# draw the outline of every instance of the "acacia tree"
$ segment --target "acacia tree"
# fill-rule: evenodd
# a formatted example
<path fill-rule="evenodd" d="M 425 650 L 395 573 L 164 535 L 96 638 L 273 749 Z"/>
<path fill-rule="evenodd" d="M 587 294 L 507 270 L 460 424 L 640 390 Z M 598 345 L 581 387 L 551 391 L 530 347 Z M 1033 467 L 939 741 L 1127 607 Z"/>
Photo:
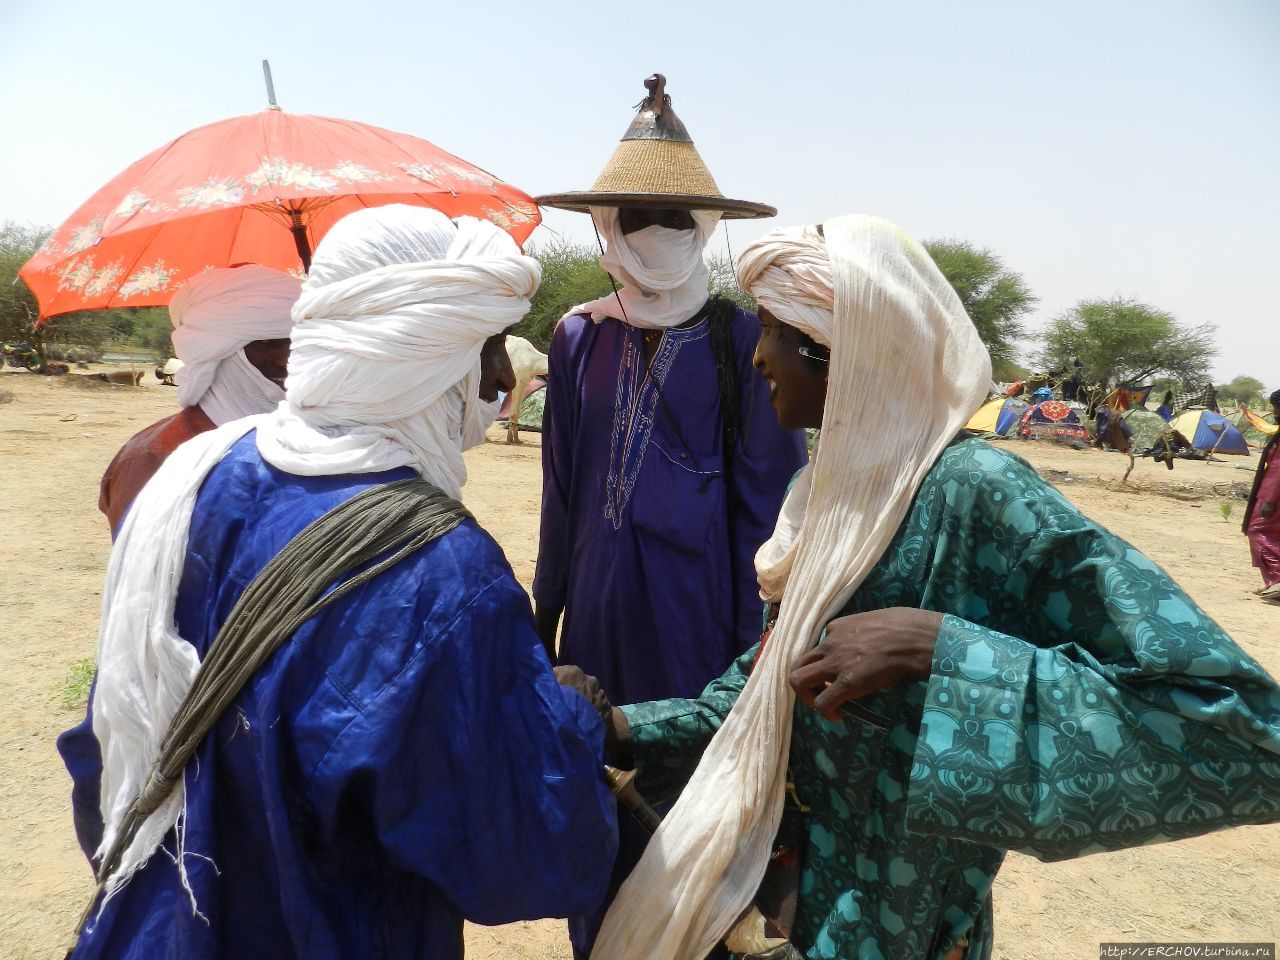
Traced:
<path fill-rule="evenodd" d="M 716 254 L 706 257 L 709 274 L 709 295 L 729 299 L 743 309 L 753 312 L 758 308 L 753 296 L 738 284 L 733 262 L 727 255 Z"/>
<path fill-rule="evenodd" d="M 1217 394 L 1219 398 L 1223 398 L 1257 406 L 1265 390 L 1265 385 L 1260 381 L 1252 377 L 1242 375 L 1236 377 L 1228 383 L 1217 386 Z"/>
<path fill-rule="evenodd" d="M 1016 343 L 1024 336 L 1024 319 L 1038 301 L 1020 274 L 1008 269 L 1001 258 L 990 250 L 977 247 L 969 242 L 955 239 L 926 240 L 923 245 L 954 289 L 991 355 L 994 367 L 1012 369 Z"/>
<path fill-rule="evenodd" d="M 598 264 L 599 254 L 589 246 L 558 239 L 544 246 L 531 247 L 527 252 L 543 267 L 541 283 L 531 302 L 530 310 L 512 332 L 526 338 L 540 350 L 546 351 L 556 324 L 574 306 L 603 296 L 612 290 L 608 276 Z"/>
<path fill-rule="evenodd" d="M 573 307 L 608 294 L 613 289 L 608 275 L 599 265 L 599 252 L 590 246 L 558 239 L 545 246 L 531 247 L 527 252 L 542 266 L 542 279 L 527 315 L 514 329 L 514 333 L 527 339 L 542 351 L 546 350 L 557 322 Z M 710 295 L 728 298 L 749 311 L 755 309 L 755 300 L 738 286 L 732 263 L 724 254 L 707 257 Z"/>
<path fill-rule="evenodd" d="M 1044 345 L 1037 358 L 1043 369 L 1062 368 L 1079 359 L 1087 382 L 1105 385 L 1116 383 L 1137 384 L 1158 375 L 1173 381 L 1190 385 L 1206 383 L 1208 366 L 1218 351 L 1214 343 L 1216 328 L 1208 323 L 1193 327 L 1181 326 L 1172 314 L 1131 298 L 1116 297 L 1083 300 L 1051 320 L 1043 338 Z"/>
<path fill-rule="evenodd" d="M 52 232 L 50 228 L 7 222 L 0 223 L 0 340 L 29 342 L 40 356 L 40 372 L 47 372 L 48 349 L 54 345 L 86 347 L 97 353 L 108 343 L 140 347 L 164 357 L 172 355 L 171 334 L 172 330 L 167 309 L 160 307 L 138 307 L 85 311 L 58 315 L 36 327 L 39 311 L 37 301 L 25 283 L 18 278 L 19 270 Z"/>
<path fill-rule="evenodd" d="M 7 341 L 27 340 L 35 347 L 40 356 L 42 373 L 45 368 L 44 335 L 35 325 L 39 314 L 37 302 L 29 289 L 18 277 L 18 272 L 49 235 L 49 229 L 5 221 L 0 227 L 0 337 Z"/>

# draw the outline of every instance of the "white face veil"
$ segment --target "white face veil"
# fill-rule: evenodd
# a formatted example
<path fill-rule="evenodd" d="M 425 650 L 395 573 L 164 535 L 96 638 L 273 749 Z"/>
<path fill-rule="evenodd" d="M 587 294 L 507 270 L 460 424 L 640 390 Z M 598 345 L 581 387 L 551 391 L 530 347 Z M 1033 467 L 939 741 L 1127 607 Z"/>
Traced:
<path fill-rule="evenodd" d="M 244 347 L 252 341 L 289 338 L 293 323 L 292 310 L 302 283 L 290 275 L 254 263 L 233 268 L 216 268 L 196 275 L 176 293 L 168 309 L 175 329 L 172 335 L 175 352 L 184 365 L 176 375 L 179 403 L 185 407 L 198 405 L 216 425 L 246 416 L 269 412 L 284 398 L 284 391 L 253 367 L 243 353 Z"/>
<path fill-rule="evenodd" d="M 762 581 L 782 597 L 779 618 L 737 703 L 709 745 L 694 775 L 610 909 L 592 956 L 604 958 L 701 958 L 725 935 L 751 900 L 762 878 L 782 811 L 795 696 L 788 681 L 791 668 L 862 583 L 900 526 L 926 473 L 986 397 L 990 374 L 990 358 L 956 295 L 922 247 L 891 223 L 863 215 L 828 220 L 821 237 L 814 228 L 775 229 L 742 252 L 737 263 L 739 280 L 770 312 L 832 349 L 820 449 L 792 493 L 792 529 L 785 544 L 756 558 Z M 924 406 L 902 403 L 903 395 L 924 399 Z"/>
<path fill-rule="evenodd" d="M 239 439 L 255 428 L 263 458 L 284 470 L 308 475 L 379 471 L 406 464 L 455 497 L 465 479 L 462 447 L 483 438 L 485 412 L 478 400 L 479 358 L 484 342 L 523 317 L 539 279 L 539 267 L 494 225 L 464 217 L 456 226 L 436 210 L 385 205 L 355 213 L 336 224 L 318 247 L 312 273 L 294 311 L 297 321 L 285 403 L 274 413 L 235 420 L 190 440 L 174 451 L 136 498 L 121 527 L 111 555 L 103 595 L 92 728 L 102 750 L 101 806 L 105 832 L 100 854 L 110 849 L 200 665 L 196 650 L 175 630 L 174 613 L 195 500 L 205 477 Z M 143 865 L 176 824 L 175 858 L 182 884 L 186 885 L 183 819 L 186 791 L 181 784 L 142 825 L 108 885 L 103 904 Z"/>
<path fill-rule="evenodd" d="M 596 323 L 610 316 L 643 329 L 663 329 L 679 325 L 691 319 L 707 300 L 709 275 L 703 252 L 720 219 L 719 211 L 693 210 L 694 230 L 676 230 L 654 224 L 624 236 L 619 223 L 619 209 L 612 207 L 591 207 L 590 211 L 605 248 L 599 264 L 620 286 L 619 291 L 575 308 L 571 313 L 588 313 Z"/>

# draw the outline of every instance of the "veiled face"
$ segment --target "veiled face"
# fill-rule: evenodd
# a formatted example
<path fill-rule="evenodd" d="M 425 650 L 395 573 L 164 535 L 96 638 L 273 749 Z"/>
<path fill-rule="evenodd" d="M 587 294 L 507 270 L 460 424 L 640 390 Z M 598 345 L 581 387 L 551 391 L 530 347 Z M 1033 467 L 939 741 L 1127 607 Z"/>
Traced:
<path fill-rule="evenodd" d="M 675 230 L 694 230 L 695 224 L 691 212 L 687 210 L 648 208 L 635 208 L 621 207 L 619 211 L 619 229 L 624 236 L 650 226 L 660 226 Z"/>
<path fill-rule="evenodd" d="M 761 323 L 761 335 L 754 354 L 753 364 L 769 384 L 771 403 L 780 426 L 785 429 L 816 428 L 821 427 L 827 388 L 826 363 L 801 354 L 801 348 L 820 355 L 826 352 L 802 332 L 785 324 L 763 307 L 757 312 Z"/>
<path fill-rule="evenodd" d="M 264 377 L 282 388 L 287 375 L 287 365 L 290 352 L 291 342 L 289 338 L 257 340 L 248 343 L 243 349 L 244 355 L 251 365 Z"/>
<path fill-rule="evenodd" d="M 481 354 L 481 374 L 479 388 L 480 399 L 486 402 L 492 402 L 498 399 L 499 391 L 508 393 L 514 389 L 516 381 L 511 362 L 506 349 L 506 332 L 486 339 Z"/>

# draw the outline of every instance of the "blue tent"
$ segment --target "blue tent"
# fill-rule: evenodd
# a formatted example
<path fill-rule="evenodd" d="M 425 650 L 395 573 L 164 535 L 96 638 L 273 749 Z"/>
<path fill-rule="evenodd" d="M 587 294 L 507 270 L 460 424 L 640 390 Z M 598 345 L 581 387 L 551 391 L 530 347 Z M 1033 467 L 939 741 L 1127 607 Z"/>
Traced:
<path fill-rule="evenodd" d="M 1027 410 L 1029 405 L 1021 400 L 1010 398 L 1000 397 L 990 401 L 977 411 L 966 426 L 967 430 L 981 434 L 996 434 L 1002 436 L 1007 435 L 1011 429 L 1017 425 L 1023 413 Z"/>
<path fill-rule="evenodd" d="M 1222 416 L 1209 410 L 1188 410 L 1177 416 L 1172 422 L 1171 426 L 1189 440 L 1194 450 L 1226 454 L 1249 455 L 1248 443 L 1237 428 Z"/>

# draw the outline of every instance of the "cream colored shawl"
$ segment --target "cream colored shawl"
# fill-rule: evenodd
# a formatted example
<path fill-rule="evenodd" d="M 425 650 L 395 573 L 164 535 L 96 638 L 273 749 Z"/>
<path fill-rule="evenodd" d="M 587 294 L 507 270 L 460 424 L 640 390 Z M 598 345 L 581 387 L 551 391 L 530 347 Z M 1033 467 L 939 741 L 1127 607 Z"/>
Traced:
<path fill-rule="evenodd" d="M 806 502 L 787 548 L 762 571 L 786 588 L 778 622 L 737 703 L 710 744 L 690 782 L 610 908 L 592 957 L 641 959 L 701 958 L 727 933 L 750 902 L 763 875 L 782 810 L 795 698 L 787 680 L 794 662 L 815 643 L 824 624 L 844 606 L 882 554 L 902 522 L 925 474 L 986 397 L 990 358 L 954 292 L 922 247 L 896 226 L 877 218 L 850 215 L 824 223 L 825 242 L 813 228 L 776 229 L 745 250 L 738 261 L 739 282 L 784 322 L 793 323 L 832 348 L 820 451 L 806 472 Z"/>

